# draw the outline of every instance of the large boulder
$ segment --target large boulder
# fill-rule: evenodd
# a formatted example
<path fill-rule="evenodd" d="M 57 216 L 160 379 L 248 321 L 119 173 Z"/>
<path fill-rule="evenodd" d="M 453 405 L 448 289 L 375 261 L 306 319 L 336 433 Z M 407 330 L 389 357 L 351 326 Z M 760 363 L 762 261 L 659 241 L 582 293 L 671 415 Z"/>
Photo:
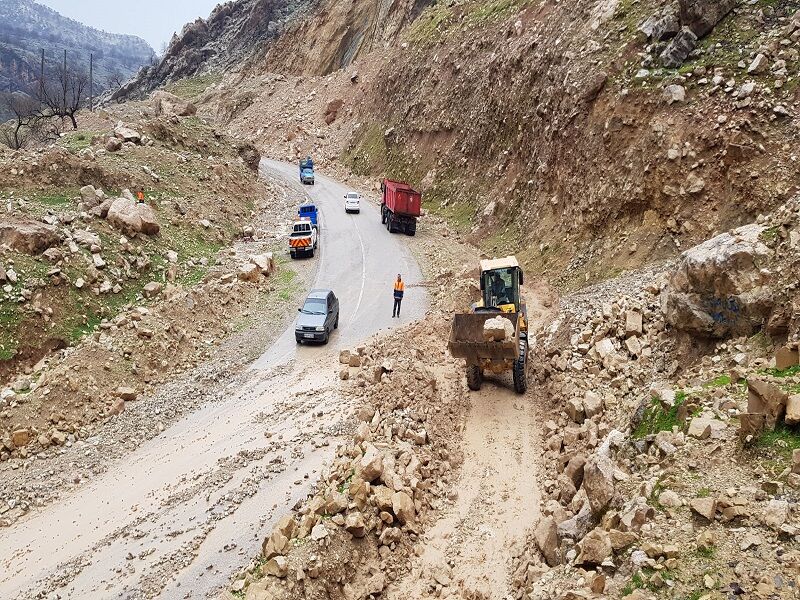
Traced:
<path fill-rule="evenodd" d="M 250 142 L 241 142 L 236 145 L 236 150 L 239 156 L 245 165 L 253 171 L 257 172 L 258 171 L 261 159 L 261 155 L 258 149 Z"/>
<path fill-rule="evenodd" d="M 120 121 L 114 130 L 115 137 L 125 142 L 130 142 L 136 144 L 141 144 L 142 138 L 141 134 L 135 130 L 124 125 Z"/>
<path fill-rule="evenodd" d="M 560 547 L 556 522 L 552 517 L 541 519 L 534 532 L 534 538 L 539 549 L 548 565 L 552 567 L 556 566 L 562 562 L 560 551 Z"/>
<path fill-rule="evenodd" d="M 584 467 L 583 489 L 586 493 L 592 513 L 597 516 L 602 514 L 612 501 L 614 494 L 614 466 L 612 462 L 609 458 L 603 456 L 595 455 L 588 460 Z"/>
<path fill-rule="evenodd" d="M 5 216 L 0 222 L 0 245 L 7 244 L 11 249 L 31 255 L 37 255 L 54 246 L 60 244 L 61 239 L 55 227 L 26 218 L 20 218 Z"/>
<path fill-rule="evenodd" d="M 161 90 L 155 90 L 150 97 L 154 111 L 157 117 L 161 115 L 168 116 L 192 116 L 196 114 L 197 110 L 196 106 L 192 103 L 177 96 Z"/>
<path fill-rule="evenodd" d="M 699 39 L 708 34 L 737 4 L 737 0 L 679 0 L 680 20 L 683 26 L 687 26 Z"/>
<path fill-rule="evenodd" d="M 767 277 L 761 269 L 770 256 L 770 249 L 759 239 L 764 229 L 761 225 L 751 224 L 713 238 L 685 252 L 670 280 L 662 299 L 662 307 L 667 321 L 674 327 L 703 337 L 720 338 L 753 333 L 770 312 L 773 303 Z"/>
<path fill-rule="evenodd" d="M 784 416 L 789 395 L 787 392 L 767 381 L 756 378 L 750 378 L 747 380 L 748 390 L 748 414 L 765 414 L 765 424 L 768 428 L 772 429 Z"/>
<path fill-rule="evenodd" d="M 136 201 L 129 198 L 118 198 L 112 202 L 108 210 L 107 219 L 111 225 L 126 234 L 131 236 L 140 233 L 148 235 L 156 235 L 160 230 L 160 226 L 156 217 L 155 213 L 151 207 L 145 204 L 138 204 Z"/>
<path fill-rule="evenodd" d="M 580 553 L 576 560 L 576 564 L 595 566 L 602 564 L 607 559 L 611 557 L 613 549 L 609 533 L 598 527 L 590 532 L 578 545 L 580 549 Z"/>
<path fill-rule="evenodd" d="M 663 65 L 668 68 L 678 68 L 683 64 L 697 45 L 698 41 L 697 35 L 688 27 L 683 27 L 673 39 L 669 43 L 660 56 Z"/>

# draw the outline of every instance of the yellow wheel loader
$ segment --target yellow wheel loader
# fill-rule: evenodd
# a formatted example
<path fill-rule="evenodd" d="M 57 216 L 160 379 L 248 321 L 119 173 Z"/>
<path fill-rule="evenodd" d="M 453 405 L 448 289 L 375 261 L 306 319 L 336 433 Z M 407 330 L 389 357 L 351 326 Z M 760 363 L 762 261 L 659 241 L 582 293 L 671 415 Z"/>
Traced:
<path fill-rule="evenodd" d="M 454 315 L 448 346 L 452 357 L 465 359 L 467 383 L 469 388 L 476 391 L 481 388 L 484 373 L 502 374 L 509 371 L 513 373 L 514 390 L 520 394 L 526 393 L 527 383 L 528 327 L 526 306 L 521 298 L 520 287 L 523 283 L 523 272 L 515 256 L 491 260 L 482 260 L 480 264 L 480 278 L 481 300 L 473 305 L 469 313 Z M 511 326 L 503 339 L 489 339 L 486 335 L 486 322 L 499 316 L 509 319 Z"/>

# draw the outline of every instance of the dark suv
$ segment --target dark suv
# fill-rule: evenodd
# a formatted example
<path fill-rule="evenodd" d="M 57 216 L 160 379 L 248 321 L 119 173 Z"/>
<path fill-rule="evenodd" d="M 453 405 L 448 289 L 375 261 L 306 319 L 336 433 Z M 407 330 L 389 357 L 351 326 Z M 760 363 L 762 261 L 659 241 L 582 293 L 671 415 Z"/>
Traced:
<path fill-rule="evenodd" d="M 298 309 L 300 314 L 295 325 L 295 335 L 297 343 L 301 343 L 305 341 L 315 341 L 327 344 L 332 331 L 338 328 L 339 316 L 339 302 L 332 290 L 322 289 L 317 289 L 310 292 L 302 308 Z"/>

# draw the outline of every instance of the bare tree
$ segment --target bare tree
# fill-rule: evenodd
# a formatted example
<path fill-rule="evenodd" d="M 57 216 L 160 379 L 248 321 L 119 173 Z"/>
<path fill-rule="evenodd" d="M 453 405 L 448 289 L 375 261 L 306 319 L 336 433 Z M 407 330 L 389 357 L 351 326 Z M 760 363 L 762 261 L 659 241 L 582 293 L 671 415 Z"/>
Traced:
<path fill-rule="evenodd" d="M 69 119 L 74 129 L 78 128 L 76 113 L 83 107 L 85 101 L 84 94 L 88 93 L 89 77 L 84 71 L 71 70 L 60 66 L 53 80 L 43 86 L 41 102 L 50 110 L 52 116 L 56 116 L 64 120 Z"/>
<path fill-rule="evenodd" d="M 107 85 L 109 89 L 114 90 L 118 90 L 123 86 L 125 82 L 124 77 L 119 70 L 114 70 L 108 77 L 107 81 Z"/>
<path fill-rule="evenodd" d="M 16 150 L 25 147 L 33 137 L 38 116 L 38 102 L 33 98 L 18 92 L 0 94 L 0 106 L 3 112 L 13 115 L 10 120 L 0 126 L 0 142 L 9 147 Z"/>

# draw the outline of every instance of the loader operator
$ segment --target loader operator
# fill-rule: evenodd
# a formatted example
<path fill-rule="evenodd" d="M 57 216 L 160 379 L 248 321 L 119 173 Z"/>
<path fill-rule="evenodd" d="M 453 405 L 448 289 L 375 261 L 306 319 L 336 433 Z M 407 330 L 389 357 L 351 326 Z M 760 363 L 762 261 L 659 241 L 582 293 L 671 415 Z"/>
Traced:
<path fill-rule="evenodd" d="M 508 303 L 508 298 L 506 292 L 506 287 L 505 283 L 500 275 L 494 274 L 491 281 L 491 294 L 495 301 L 496 305 L 500 305 Z"/>

